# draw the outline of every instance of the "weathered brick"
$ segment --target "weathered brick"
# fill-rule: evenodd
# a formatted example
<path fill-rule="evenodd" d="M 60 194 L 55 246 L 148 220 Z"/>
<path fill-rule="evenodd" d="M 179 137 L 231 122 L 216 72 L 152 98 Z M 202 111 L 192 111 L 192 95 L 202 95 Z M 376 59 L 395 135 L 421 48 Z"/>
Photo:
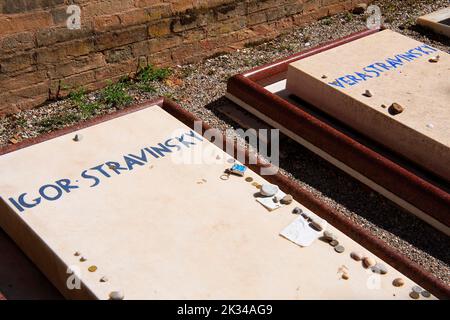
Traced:
<path fill-rule="evenodd" d="M 74 87 L 82 85 L 89 89 L 99 89 L 110 80 L 116 80 L 125 75 L 135 73 L 138 67 L 149 63 L 164 65 L 197 61 L 214 53 L 228 51 L 248 43 L 271 38 L 286 30 L 335 13 L 350 9 L 360 2 L 371 3 L 369 0 L 87 0 L 0 0 L 0 102 L 0 114 L 37 105 L 50 96 L 68 94 L 67 90 L 61 92 L 61 82 Z M 66 26 L 68 15 L 66 11 L 69 3 L 80 5 L 82 12 L 82 29 L 70 31 Z"/>
<path fill-rule="evenodd" d="M 50 12 L 32 12 L 34 13 L 20 14 L 8 16 L 0 16 L 0 36 L 8 34 L 16 33 L 18 31 L 23 32 L 35 30 L 38 30 L 42 28 L 46 28 L 53 25 L 53 21 Z"/>
<path fill-rule="evenodd" d="M 53 7 L 59 5 L 64 4 L 65 0 L 3 0 L 0 4 L 0 13 L 9 14 L 21 13 L 38 9 L 44 9 Z"/>
<path fill-rule="evenodd" d="M 21 74 L 15 77 L 11 77 L 4 74 L 0 74 L 0 90 L 2 92 L 30 86 L 44 81 L 48 79 L 47 75 L 47 71 L 42 70 Z"/>
<path fill-rule="evenodd" d="M 10 53 L 24 51 L 35 47 L 35 41 L 34 34 L 30 32 L 22 32 L 24 33 L 19 33 L 6 36 L 0 39 L 0 55 L 5 55 Z"/>
<path fill-rule="evenodd" d="M 35 63 L 35 59 L 33 53 L 22 53 L 24 54 L 14 55 L 4 59 L 0 60 L 0 73 L 13 73 L 19 71 L 29 71 Z"/>
<path fill-rule="evenodd" d="M 93 31 L 90 25 L 84 24 L 81 29 L 77 30 L 71 30 L 65 27 L 58 27 L 46 28 L 38 30 L 36 34 L 36 39 L 38 47 L 49 46 L 58 43 L 74 40 L 87 38 L 93 36 Z"/>
<path fill-rule="evenodd" d="M 127 46 L 126 47 L 116 48 L 109 50 L 105 52 L 105 58 L 107 63 L 118 63 L 118 62 L 130 60 L 133 56 L 131 47 Z"/>
<path fill-rule="evenodd" d="M 62 43 L 51 47 L 39 48 L 37 51 L 37 62 L 40 64 L 59 63 L 62 61 L 66 61 L 75 57 L 86 55 L 93 51 L 94 51 L 94 43 L 93 39 L 87 39 L 83 40 L 78 40 L 67 42 Z"/>
<path fill-rule="evenodd" d="M 171 30 L 170 28 L 171 26 L 171 19 L 164 19 L 157 22 L 153 23 L 148 26 L 148 35 L 151 37 L 161 37 L 170 34 Z"/>
<path fill-rule="evenodd" d="M 103 50 L 121 46 L 145 40 L 148 35 L 147 25 L 143 25 L 141 26 L 133 27 L 122 30 L 113 31 L 113 32 L 104 33 L 96 37 L 95 40 L 97 50 Z"/>
<path fill-rule="evenodd" d="M 105 66 L 106 64 L 105 56 L 101 53 L 93 53 L 93 54 L 86 56 L 77 57 L 66 62 L 60 63 L 48 68 L 48 72 L 49 76 L 53 79 L 59 79 L 67 77 L 71 75 L 85 72 L 91 70 L 97 69 Z"/>

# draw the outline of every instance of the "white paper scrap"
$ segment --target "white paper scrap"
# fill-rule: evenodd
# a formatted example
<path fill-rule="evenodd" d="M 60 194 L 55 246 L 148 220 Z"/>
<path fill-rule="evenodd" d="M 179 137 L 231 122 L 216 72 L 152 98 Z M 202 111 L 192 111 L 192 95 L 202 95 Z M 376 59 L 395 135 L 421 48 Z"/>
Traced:
<path fill-rule="evenodd" d="M 277 194 L 276 194 L 272 197 L 260 197 L 255 199 L 265 207 L 271 211 L 272 211 L 281 207 L 282 207 L 282 205 L 279 201 L 277 202 L 273 201 L 276 196 L 278 199 L 282 199 L 286 194 L 280 190 L 279 190 Z"/>
<path fill-rule="evenodd" d="M 300 246 L 305 247 L 310 246 L 320 235 L 322 233 L 312 228 L 306 220 L 302 217 L 299 217 L 281 231 L 280 235 Z"/>

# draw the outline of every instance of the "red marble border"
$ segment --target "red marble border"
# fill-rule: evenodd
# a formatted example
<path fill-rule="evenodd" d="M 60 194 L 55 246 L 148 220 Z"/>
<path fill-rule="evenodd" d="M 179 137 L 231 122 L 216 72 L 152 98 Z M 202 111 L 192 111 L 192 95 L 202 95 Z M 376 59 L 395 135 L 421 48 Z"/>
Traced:
<path fill-rule="evenodd" d="M 271 67 L 272 64 L 253 70 L 258 72 L 246 77 L 250 72 L 234 76 L 228 82 L 228 92 L 251 106 L 269 118 L 298 135 L 358 172 L 362 173 L 368 178 L 421 210 L 445 225 L 450 227 L 450 194 L 444 190 L 373 150 L 360 143 L 317 118 L 278 96 L 270 92 L 258 83 L 275 76 L 286 71 L 289 63 L 293 61 L 292 57 L 298 60 L 377 32 L 376 30 L 369 30 L 354 34 L 340 40 L 328 43 L 288 58 Z"/>
<path fill-rule="evenodd" d="M 345 217 L 301 187 L 292 180 L 278 172 L 276 175 L 268 176 L 263 177 L 271 182 L 278 185 L 284 191 L 293 195 L 296 200 L 300 202 L 326 220 L 334 226 L 362 245 L 433 294 L 440 298 L 446 299 L 450 299 L 450 287 L 425 270 L 419 265 L 413 262 L 378 238 L 357 225 L 352 221 Z M 172 101 L 165 99 L 157 99 L 124 109 L 112 114 L 104 115 L 94 119 L 38 137 L 38 138 L 27 140 L 15 145 L 4 147 L 0 149 L 0 155 L 8 153 L 69 133 L 131 113 L 154 105 L 158 105 L 170 114 L 188 126 L 192 128 L 195 121 L 201 121 L 196 117 Z M 259 160 L 257 164 L 246 164 L 259 175 L 261 169 L 268 166 L 267 164 Z M 203 123 L 202 127 L 204 131 L 212 128 L 208 124 Z M 242 149 L 235 144 L 235 153 Z"/>

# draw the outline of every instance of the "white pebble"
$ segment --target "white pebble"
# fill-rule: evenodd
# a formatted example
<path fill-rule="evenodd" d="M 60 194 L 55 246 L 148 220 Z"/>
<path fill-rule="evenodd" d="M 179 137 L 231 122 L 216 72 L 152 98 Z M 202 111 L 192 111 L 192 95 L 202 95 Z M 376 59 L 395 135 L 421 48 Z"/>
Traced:
<path fill-rule="evenodd" d="M 119 291 L 114 291 L 110 293 L 109 296 L 111 300 L 122 300 L 124 299 L 124 295 L 123 292 Z"/>
<path fill-rule="evenodd" d="M 275 195 L 279 190 L 278 186 L 270 184 L 263 184 L 260 191 L 261 195 L 262 195 L 266 197 L 270 197 Z"/>

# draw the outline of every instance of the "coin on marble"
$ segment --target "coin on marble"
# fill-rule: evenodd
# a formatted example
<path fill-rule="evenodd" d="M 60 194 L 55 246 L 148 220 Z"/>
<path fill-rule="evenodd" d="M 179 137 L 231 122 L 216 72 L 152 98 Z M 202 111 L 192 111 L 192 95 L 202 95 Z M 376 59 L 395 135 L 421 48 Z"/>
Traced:
<path fill-rule="evenodd" d="M 412 291 L 420 294 L 423 290 L 422 288 L 416 285 L 412 287 Z"/>
<path fill-rule="evenodd" d="M 88 270 L 90 272 L 95 272 L 97 270 L 97 266 L 93 265 L 89 267 Z"/>
<path fill-rule="evenodd" d="M 419 293 L 413 291 L 408 295 L 413 299 L 419 299 L 420 295 Z"/>

